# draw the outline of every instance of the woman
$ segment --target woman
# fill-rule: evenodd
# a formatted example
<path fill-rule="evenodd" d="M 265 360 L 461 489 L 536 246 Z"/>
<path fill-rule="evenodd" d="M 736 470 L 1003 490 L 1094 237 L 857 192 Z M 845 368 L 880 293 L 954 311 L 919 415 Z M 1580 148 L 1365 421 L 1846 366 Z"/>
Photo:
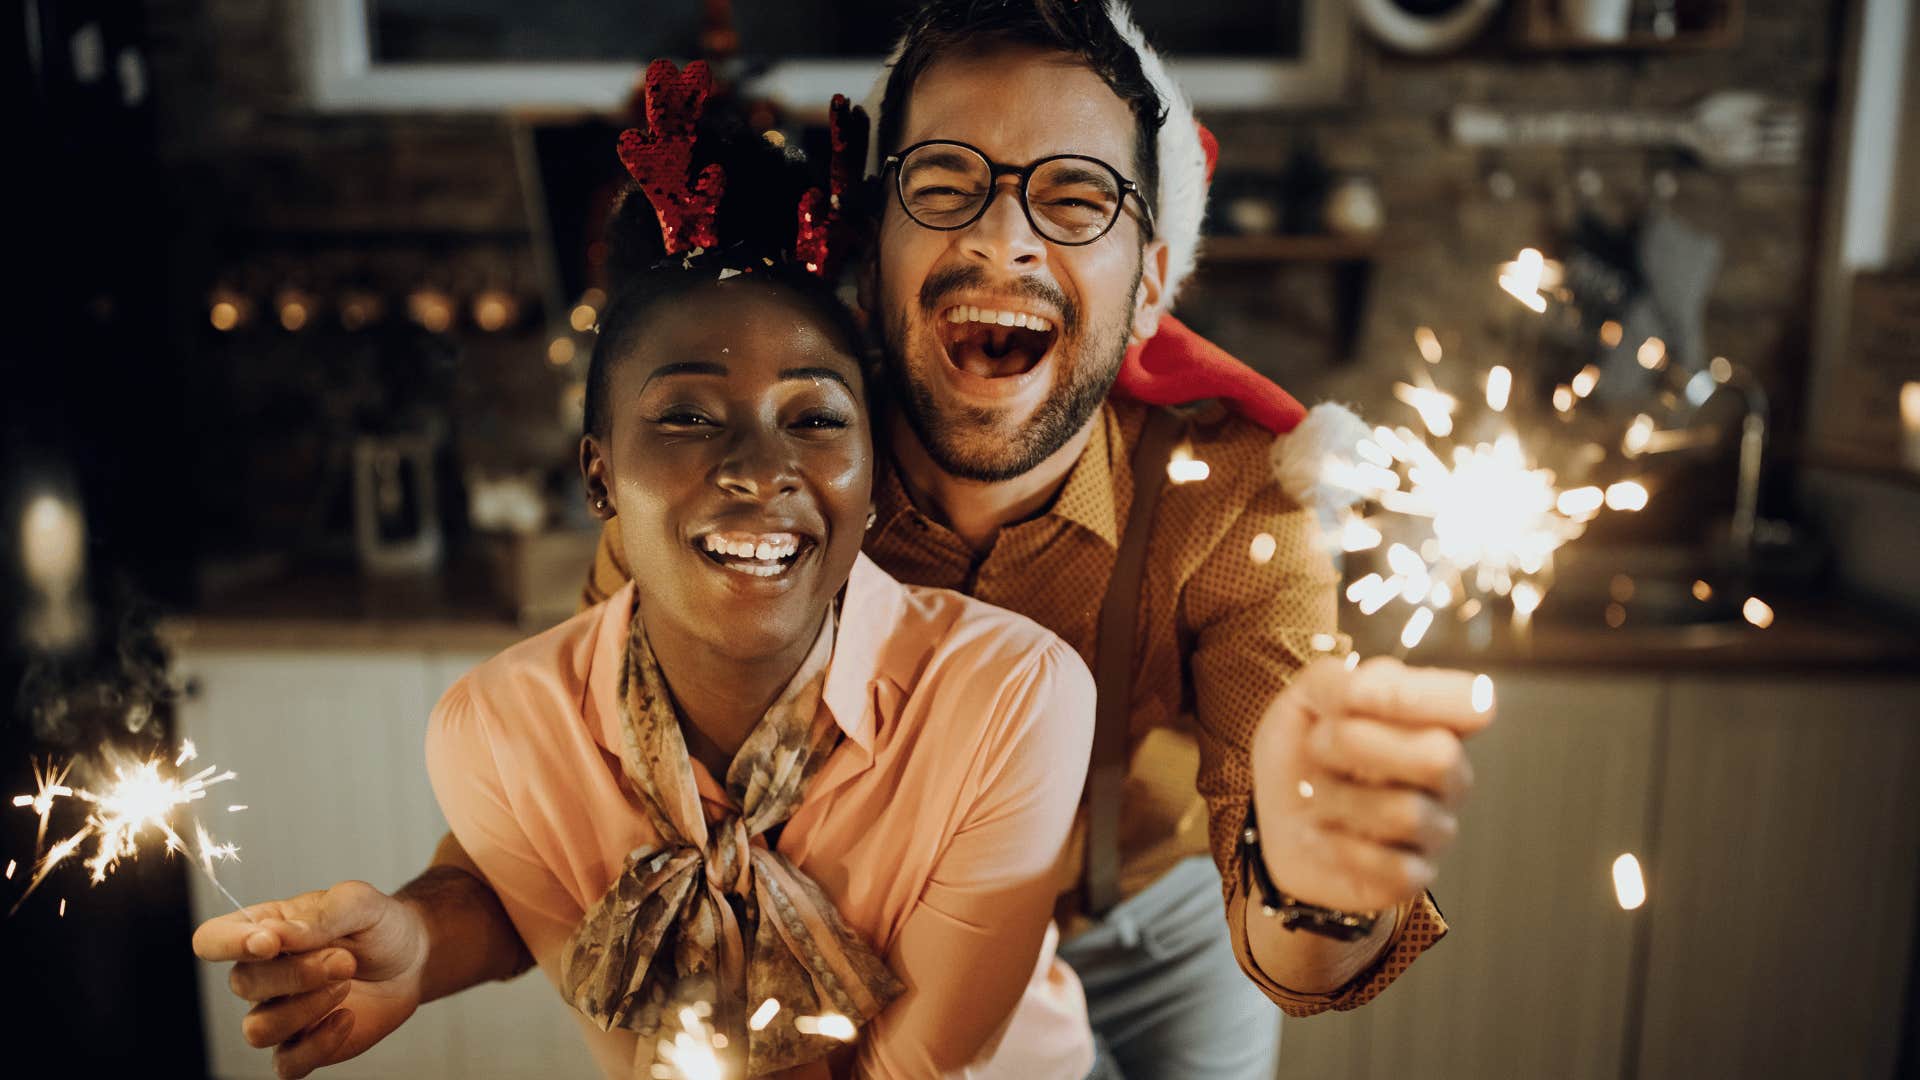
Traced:
<path fill-rule="evenodd" d="M 615 523 L 635 581 L 599 605 L 477 667 L 441 699 L 428 734 L 428 770 L 452 830 L 496 890 L 531 954 L 587 1021 L 592 1048 L 609 1076 L 654 1075 L 662 1043 L 690 1024 L 752 1074 L 1081 1076 L 1092 1060 L 1079 984 L 1053 956 L 1053 871 L 1078 801 L 1092 729 L 1092 681 L 1073 651 L 1035 623 L 953 593 L 900 585 L 859 554 L 870 511 L 873 456 L 855 328 L 816 271 L 840 238 L 795 208 L 802 183 L 779 201 L 767 192 L 797 171 L 792 161 L 753 137 L 700 145 L 734 191 L 720 200 L 706 170 L 692 178 L 696 82 L 657 64 L 648 78 L 653 131 L 623 138 L 623 155 L 652 205 L 630 197 L 613 224 L 615 254 L 649 249 L 667 256 L 625 283 L 604 318 L 593 361 L 580 463 L 590 506 Z"/>

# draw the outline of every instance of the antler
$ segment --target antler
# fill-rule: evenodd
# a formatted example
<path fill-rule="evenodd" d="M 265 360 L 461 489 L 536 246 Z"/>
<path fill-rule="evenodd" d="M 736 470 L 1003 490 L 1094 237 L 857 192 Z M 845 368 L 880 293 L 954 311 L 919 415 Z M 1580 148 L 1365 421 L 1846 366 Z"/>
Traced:
<path fill-rule="evenodd" d="M 618 139 L 618 156 L 656 211 L 668 255 L 718 245 L 714 219 L 725 188 L 725 175 L 719 164 L 708 164 L 691 183 L 688 178 L 696 136 L 695 128 L 711 90 L 711 76 L 705 61 L 693 61 L 681 72 L 672 62 L 662 59 L 652 62 L 645 75 L 645 115 L 651 130 L 627 129 Z"/>
<path fill-rule="evenodd" d="M 798 227 L 795 243 L 795 258 L 810 272 L 825 278 L 842 247 L 843 203 L 847 193 L 858 180 L 864 167 L 869 131 L 867 116 L 863 108 L 851 107 L 846 96 L 835 94 L 830 105 L 830 158 L 828 191 L 812 187 L 801 198 L 798 208 Z"/>

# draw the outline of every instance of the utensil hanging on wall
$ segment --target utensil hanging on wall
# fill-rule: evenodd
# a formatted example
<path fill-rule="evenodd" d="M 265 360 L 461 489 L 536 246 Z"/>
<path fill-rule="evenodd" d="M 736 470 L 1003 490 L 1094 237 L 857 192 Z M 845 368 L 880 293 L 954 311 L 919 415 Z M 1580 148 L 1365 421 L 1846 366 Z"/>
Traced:
<path fill-rule="evenodd" d="M 1758 93 L 1721 90 L 1682 110 L 1616 109 L 1546 109 L 1463 105 L 1454 107 L 1448 120 L 1452 137 L 1463 146 L 1487 147 L 1536 145 L 1677 148 L 1688 152 L 1709 168 L 1726 169 L 1788 166 L 1799 162 L 1805 138 L 1805 120 L 1796 109 L 1773 102 Z"/>

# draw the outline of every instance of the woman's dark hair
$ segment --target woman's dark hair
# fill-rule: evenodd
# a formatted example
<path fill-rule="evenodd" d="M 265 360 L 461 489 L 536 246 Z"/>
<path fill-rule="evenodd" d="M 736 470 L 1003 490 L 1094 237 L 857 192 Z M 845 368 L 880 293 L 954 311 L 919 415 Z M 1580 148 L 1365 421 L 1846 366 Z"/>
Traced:
<path fill-rule="evenodd" d="M 1157 203 L 1159 170 L 1157 138 L 1166 116 L 1162 101 L 1143 71 L 1139 56 L 1108 15 L 1103 0 L 926 0 L 907 20 L 901 55 L 888 72 L 876 135 L 882 156 L 898 151 L 907 100 L 917 79 L 939 59 L 974 58 L 1008 47 L 1035 48 L 1072 55 L 1092 70 L 1129 106 L 1135 117 L 1134 177 L 1150 203 Z"/>
<path fill-rule="evenodd" d="M 691 259 L 667 258 L 655 209 L 636 185 L 629 185 L 609 219 L 606 236 L 609 303 L 602 314 L 588 372 L 585 406 L 586 433 L 604 438 L 610 429 L 609 397 L 612 369 L 630 353 L 649 316 L 660 304 L 703 288 L 782 287 L 801 301 L 839 335 L 855 357 L 864 354 L 859 326 L 829 281 L 792 262 L 800 200 L 809 187 L 825 187 L 826 163 L 814 167 L 754 132 L 735 114 L 712 102 L 700 122 L 690 171 L 696 174 L 709 163 L 718 163 L 725 172 L 725 190 L 714 219 L 718 246 Z M 843 200 L 842 217 L 852 225 L 839 239 L 843 248 L 861 239 L 867 200 L 850 191 Z M 842 266 L 853 262 L 852 252 L 841 250 L 834 260 Z"/>

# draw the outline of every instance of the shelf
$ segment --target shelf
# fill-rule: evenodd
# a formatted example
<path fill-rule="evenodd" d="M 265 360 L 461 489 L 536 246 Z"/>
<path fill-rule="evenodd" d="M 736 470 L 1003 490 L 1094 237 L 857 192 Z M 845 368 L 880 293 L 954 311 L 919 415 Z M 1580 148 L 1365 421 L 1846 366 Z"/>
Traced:
<path fill-rule="evenodd" d="M 1552 0 L 1523 0 L 1514 20 L 1513 44 L 1520 50 L 1540 52 L 1609 53 L 1693 52 L 1729 48 L 1739 43 L 1745 0 L 1722 0 L 1696 25 L 1690 26 L 1670 37 L 1659 37 L 1647 32 L 1635 32 L 1618 39 L 1599 39 L 1582 37 L 1566 32 Z"/>
<path fill-rule="evenodd" d="M 1205 238 L 1202 247 L 1201 265 L 1303 262 L 1346 263 L 1372 259 L 1379 248 L 1377 238 L 1324 235 L 1215 236 Z"/>

